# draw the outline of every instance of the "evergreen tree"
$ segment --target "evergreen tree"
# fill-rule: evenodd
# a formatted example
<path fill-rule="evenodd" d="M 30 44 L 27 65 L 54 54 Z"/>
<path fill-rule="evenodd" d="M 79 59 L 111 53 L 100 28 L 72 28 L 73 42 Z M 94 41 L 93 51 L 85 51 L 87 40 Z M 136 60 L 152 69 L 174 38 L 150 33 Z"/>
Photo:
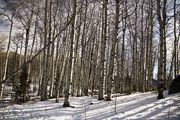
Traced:
<path fill-rule="evenodd" d="M 28 92 L 30 85 L 31 82 L 29 81 L 27 81 L 28 73 L 27 65 L 24 65 L 21 72 L 19 79 L 19 81 L 16 86 L 15 88 L 15 92 L 16 96 L 15 101 L 18 102 L 22 103 L 27 101 L 29 99 L 28 96 Z"/>

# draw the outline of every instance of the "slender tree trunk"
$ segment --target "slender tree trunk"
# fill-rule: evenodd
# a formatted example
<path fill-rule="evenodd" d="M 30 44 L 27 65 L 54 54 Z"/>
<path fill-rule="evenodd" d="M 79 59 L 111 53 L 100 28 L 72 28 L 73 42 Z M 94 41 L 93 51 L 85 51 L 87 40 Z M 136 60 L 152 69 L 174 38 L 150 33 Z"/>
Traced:
<path fill-rule="evenodd" d="M 55 67 L 57 59 L 55 58 L 58 58 L 58 54 L 57 57 L 53 55 L 56 54 L 54 52 L 55 48 L 54 50 L 55 44 L 54 42 L 51 47 L 51 70 L 50 77 L 51 81 L 50 85 L 49 96 L 51 99 L 53 97 L 53 93 L 54 87 L 55 78 L 56 66 Z M 55 20 L 54 23 L 54 28 L 52 37 L 54 38 L 56 28 L 55 24 Z M 59 44 L 58 41 L 57 44 Z M 58 46 L 57 49 L 58 51 Z"/>
<path fill-rule="evenodd" d="M 63 106 L 65 107 L 69 107 L 70 106 L 69 99 L 69 91 L 71 78 L 72 72 L 72 67 L 73 53 L 73 49 L 74 35 L 75 20 L 76 16 L 76 9 L 77 5 L 76 4 L 76 0 L 73 0 L 73 17 L 71 27 L 70 42 L 70 53 L 68 63 L 68 69 L 67 67 L 68 71 L 66 81 L 66 85 L 65 89 L 64 93 L 65 91 L 65 97 Z"/>
<path fill-rule="evenodd" d="M 98 100 L 102 100 L 104 99 L 103 94 L 104 78 L 104 70 L 105 54 L 105 50 L 107 35 L 107 8 L 108 0 L 103 0 L 102 20 L 102 29 L 101 44 L 101 58 L 100 62 L 101 60 L 100 66 L 100 70 L 101 76 L 100 74 L 99 89 L 99 93 Z"/>
<path fill-rule="evenodd" d="M 79 70 L 78 65 L 78 50 L 80 37 L 81 33 L 80 35 L 81 30 L 82 18 L 82 12 L 80 12 L 79 19 L 77 21 L 79 20 L 79 22 L 77 30 L 77 34 L 75 38 L 76 38 L 76 43 L 74 53 L 74 58 L 73 56 L 74 60 L 73 62 L 74 68 L 74 72 L 72 73 L 73 75 L 72 84 L 72 88 L 71 95 L 74 96 L 75 90 L 75 83 L 78 81 L 79 77 L 77 75 L 79 71 L 77 70 Z M 81 6 L 79 10 L 82 11 L 83 2 L 82 1 Z"/>
<path fill-rule="evenodd" d="M 148 69 L 148 82 L 149 80 L 148 84 L 150 84 L 151 81 L 152 83 L 153 75 L 153 70 L 154 66 L 153 61 L 153 28 L 154 30 L 153 21 L 153 1 L 151 0 L 150 5 L 151 9 L 150 7 L 150 30 L 149 45 L 149 53 L 148 66 L 149 64 Z"/>
<path fill-rule="evenodd" d="M 177 17 L 176 8 L 176 0 L 174 0 L 174 48 L 172 54 L 172 58 L 170 67 L 169 74 L 167 81 L 167 85 L 169 88 L 169 84 L 172 79 L 173 75 L 172 77 L 173 69 L 174 66 L 174 77 L 176 77 L 178 72 L 178 66 L 177 65 L 178 61 L 177 63 L 178 59 L 177 55 L 178 53 L 177 54 L 178 50 L 178 44 L 176 32 L 176 15 Z"/>
<path fill-rule="evenodd" d="M 61 93 L 60 88 L 63 82 L 60 81 L 63 81 L 63 77 L 65 72 L 66 60 L 67 62 L 66 58 L 67 60 L 67 55 L 68 54 L 64 55 L 62 62 L 62 68 L 60 73 L 59 69 L 60 71 L 59 66 L 57 70 L 58 70 L 57 73 L 58 71 L 57 76 L 58 76 L 60 77 L 57 77 L 57 79 L 56 86 L 57 84 L 56 91 L 56 102 L 60 101 L 59 100 L 60 95 L 60 91 Z M 58 75 L 58 74 L 59 74 L 60 75 Z"/>
<path fill-rule="evenodd" d="M 50 43 L 52 39 L 52 0 L 49 0 L 48 4 L 48 8 L 47 15 L 48 13 L 47 17 L 49 18 L 47 30 L 48 34 L 47 32 L 48 35 L 47 40 L 48 43 Z M 47 51 L 46 62 L 46 74 L 47 84 L 50 82 L 48 81 L 53 79 L 49 78 L 52 76 L 50 74 L 53 72 L 50 70 L 53 70 L 49 67 L 54 63 L 51 63 L 50 58 L 50 49 L 53 43 L 51 45 L 47 47 Z M 46 97 L 47 95 L 49 96 L 51 95 L 47 93 L 46 93 Z M 49 91 L 50 90 L 46 91 L 47 92 Z"/>
<path fill-rule="evenodd" d="M 47 55 L 45 54 L 47 54 L 47 50 L 45 49 L 43 52 L 43 73 L 42 77 L 41 90 L 41 101 L 47 100 L 47 82 L 48 84 L 47 79 L 47 69 L 46 71 L 47 67 L 46 69 L 47 64 L 46 66 L 47 62 L 47 58 L 46 60 Z M 45 12 L 44 27 L 44 46 L 46 46 L 47 42 L 47 30 L 48 32 L 47 27 L 47 19 L 48 15 L 47 17 L 48 7 L 48 0 L 46 0 L 45 5 Z"/>
<path fill-rule="evenodd" d="M 161 3 L 160 5 L 161 1 L 162 0 L 157 0 L 157 12 L 159 25 L 160 39 L 160 48 L 159 46 L 160 53 L 158 65 L 158 80 L 163 80 L 163 33 L 164 35 L 163 30 L 163 23 L 161 15 Z"/>
<path fill-rule="evenodd" d="M 36 38 L 37 30 L 37 15 L 36 18 L 35 25 L 33 38 L 32 45 L 29 58 L 31 59 L 32 57 L 34 47 Z M 28 82 L 30 79 L 31 65 L 33 64 L 29 63 L 28 68 L 28 80 L 27 78 Z"/>
<path fill-rule="evenodd" d="M 164 0 L 163 5 L 162 16 L 161 13 L 161 0 L 157 0 L 157 15 L 159 24 L 160 40 L 160 48 L 159 46 L 160 52 L 158 67 L 158 82 L 159 80 L 158 89 L 158 99 L 164 98 L 163 97 L 162 93 L 163 91 L 162 85 L 163 86 L 164 86 L 164 82 L 166 78 L 166 46 L 165 33 L 166 17 L 166 5 L 167 1 L 165 0 Z M 162 17 L 163 15 L 163 19 Z"/>
<path fill-rule="evenodd" d="M 15 16 L 12 16 L 10 20 L 10 24 L 11 22 L 10 27 L 9 38 L 7 47 L 6 52 L 5 64 L 4 67 L 5 65 L 4 69 L 4 73 L 2 81 L 4 81 L 6 78 L 8 66 L 9 56 L 9 52 L 11 51 L 9 51 L 11 43 L 11 38 L 13 26 L 13 17 Z M 0 85 L 0 98 L 4 97 L 3 96 L 4 83 L 3 85 L 3 83 L 1 84 Z"/>
<path fill-rule="evenodd" d="M 125 81 L 125 64 L 124 66 L 125 62 L 125 38 L 127 23 L 128 12 L 127 7 L 127 0 L 126 0 L 124 4 L 125 4 L 125 12 L 123 11 L 124 12 L 122 20 L 123 22 L 123 28 L 122 31 L 123 33 L 122 37 L 123 35 L 122 40 L 122 49 L 121 53 L 122 51 L 121 55 L 122 53 L 121 58 L 121 76 L 122 90 L 122 92 L 124 88 L 126 93 L 127 92 L 129 91 L 127 87 L 125 87 L 125 83 L 128 81 Z"/>
<path fill-rule="evenodd" d="M 85 7 L 84 20 L 83 29 L 81 43 L 81 48 L 82 46 L 81 51 L 81 58 L 80 73 L 81 78 L 80 76 L 79 81 L 78 83 L 81 84 L 82 88 L 81 89 L 82 90 L 81 95 L 85 94 L 84 93 L 84 88 L 86 83 L 84 82 L 85 78 L 85 67 L 86 69 L 85 64 L 85 54 L 86 40 L 87 36 L 86 38 L 86 34 L 87 20 L 87 6 L 88 8 L 87 2 L 89 1 L 85 0 Z M 80 87 L 78 87 L 78 94 L 80 93 Z M 78 96 L 80 95 L 76 95 Z"/>
<path fill-rule="evenodd" d="M 174 77 L 176 77 L 178 72 L 178 65 L 177 67 L 178 59 L 177 54 L 179 53 L 177 53 L 178 51 L 177 52 L 178 44 L 176 32 L 176 15 L 177 17 L 176 8 L 176 0 L 174 0 L 174 55 L 173 53 L 174 59 Z"/>
<path fill-rule="evenodd" d="M 115 51 L 116 46 L 118 37 L 118 33 L 119 19 L 119 5 L 120 1 L 118 0 L 116 0 L 116 9 L 115 24 L 114 34 L 113 36 L 111 49 L 110 64 L 107 76 L 107 85 L 108 83 L 107 90 L 107 96 L 106 100 L 109 101 L 111 100 L 111 95 L 112 83 L 113 75 L 114 67 Z"/>
<path fill-rule="evenodd" d="M 146 91 L 145 90 L 144 87 L 145 85 L 144 84 L 146 80 L 144 76 L 145 73 L 144 68 L 144 29 L 143 25 L 144 21 L 144 4 L 145 0 L 143 0 L 141 8 L 141 35 L 140 48 L 141 52 L 140 53 L 140 61 L 138 62 L 140 62 L 139 66 L 140 64 L 139 69 L 140 67 L 139 73 L 140 73 L 139 88 L 140 86 L 139 90 L 142 92 Z"/>
<path fill-rule="evenodd" d="M 132 51 L 132 72 L 133 86 L 133 91 L 138 91 L 138 81 L 137 76 L 138 78 L 137 72 L 138 74 L 137 65 L 137 57 L 138 59 L 137 50 L 137 23 L 138 15 L 137 17 L 138 7 L 138 0 L 135 0 L 136 4 L 135 11 L 135 24 L 134 22 L 135 26 L 135 29 L 134 27 L 135 31 L 135 32 L 133 36 L 133 41 L 132 45 L 133 43 L 132 48 L 133 46 Z"/>
<path fill-rule="evenodd" d="M 166 24 L 167 20 L 166 21 L 167 17 L 166 12 L 167 8 L 166 10 L 167 6 L 167 0 L 164 0 L 163 7 L 163 12 L 162 10 L 163 14 L 162 12 L 163 16 L 163 34 L 164 32 L 163 37 L 163 77 L 166 88 L 167 86 L 167 82 L 166 71 L 166 67 L 167 59 L 166 61 L 167 57 L 167 53 L 166 42 L 166 26 L 167 22 Z"/>

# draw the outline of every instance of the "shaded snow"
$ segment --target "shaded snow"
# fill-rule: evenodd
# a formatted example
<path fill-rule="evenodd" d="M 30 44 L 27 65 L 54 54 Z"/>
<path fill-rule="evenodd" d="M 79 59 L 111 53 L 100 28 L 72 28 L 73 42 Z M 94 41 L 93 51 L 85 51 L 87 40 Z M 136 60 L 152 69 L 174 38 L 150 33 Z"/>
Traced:
<path fill-rule="evenodd" d="M 147 93 L 138 93 L 130 95 L 118 95 L 118 97 L 113 97 L 113 101 L 97 101 L 97 99 L 89 97 L 70 97 L 70 104 L 75 107 L 63 108 L 63 99 L 60 99 L 60 103 L 55 103 L 54 99 L 48 101 L 42 102 L 31 102 L 21 105 L 11 105 L 7 107 L 0 109 L 0 119 L 3 120 L 84 120 L 85 118 L 88 120 L 102 120 L 100 119 L 109 120 L 131 120 L 129 119 L 138 120 L 147 120 L 145 119 L 152 120 L 180 120 L 180 94 L 171 95 L 164 99 L 157 100 L 157 94 L 149 92 Z M 115 98 L 117 102 L 116 111 L 117 114 L 115 114 Z"/>

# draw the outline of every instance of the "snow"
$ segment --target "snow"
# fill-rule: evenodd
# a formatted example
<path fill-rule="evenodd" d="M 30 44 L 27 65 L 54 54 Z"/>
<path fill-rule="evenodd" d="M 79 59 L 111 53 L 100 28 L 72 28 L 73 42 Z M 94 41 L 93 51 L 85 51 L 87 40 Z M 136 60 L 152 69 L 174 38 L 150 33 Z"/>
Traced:
<path fill-rule="evenodd" d="M 47 101 L 40 101 L 34 102 L 32 101 L 21 105 L 13 104 L 6 107 L 0 108 L 0 120 L 85 120 L 83 119 L 92 120 L 102 120 L 100 119 L 107 120 L 147 120 L 145 119 L 152 120 L 180 120 L 180 94 L 171 95 L 166 97 L 165 99 L 157 100 L 157 93 L 151 92 L 146 93 L 137 93 L 129 95 L 116 95 L 115 94 L 111 101 L 98 101 L 96 97 L 70 97 L 70 102 L 72 107 L 63 108 L 63 99 L 60 99 L 60 103 L 55 103 L 54 99 Z M 115 101 L 117 101 L 116 104 L 116 115 L 115 112 Z"/>

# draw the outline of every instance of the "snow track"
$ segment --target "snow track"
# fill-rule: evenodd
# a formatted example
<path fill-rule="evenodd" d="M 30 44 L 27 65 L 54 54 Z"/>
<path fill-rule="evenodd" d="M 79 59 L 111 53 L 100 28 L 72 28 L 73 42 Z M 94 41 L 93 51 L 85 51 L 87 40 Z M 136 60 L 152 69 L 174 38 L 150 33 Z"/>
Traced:
<path fill-rule="evenodd" d="M 138 120 L 147 120 L 145 119 L 152 120 L 180 120 L 180 94 L 171 95 L 164 99 L 157 100 L 157 94 L 149 92 L 147 93 L 138 93 L 130 95 L 125 95 L 112 98 L 112 101 L 96 101 L 98 100 L 90 97 L 71 97 L 70 102 L 73 107 L 65 108 L 62 107 L 63 99 L 60 100 L 60 103 L 55 103 L 55 100 L 51 100 L 43 102 L 28 103 L 21 105 L 11 105 L 6 107 L 0 108 L 0 120 L 85 120 L 83 119 L 92 120 L 102 120 L 100 119 L 109 120 L 131 120 L 129 119 Z M 115 114 L 115 98 L 116 100 L 116 114 Z"/>

